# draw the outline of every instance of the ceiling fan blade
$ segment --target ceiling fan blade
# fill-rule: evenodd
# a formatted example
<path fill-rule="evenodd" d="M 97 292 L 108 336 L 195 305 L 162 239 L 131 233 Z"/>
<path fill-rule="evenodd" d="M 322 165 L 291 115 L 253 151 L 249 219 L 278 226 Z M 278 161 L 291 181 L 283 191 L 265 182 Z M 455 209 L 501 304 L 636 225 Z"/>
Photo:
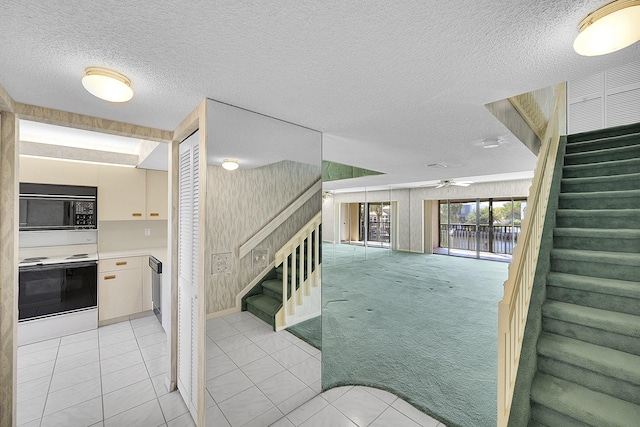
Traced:
<path fill-rule="evenodd" d="M 445 187 L 445 184 L 439 184 L 435 187 L 436 189 L 439 188 Z"/>
<path fill-rule="evenodd" d="M 469 186 L 472 183 L 464 182 L 455 182 L 450 185 L 465 187 Z"/>

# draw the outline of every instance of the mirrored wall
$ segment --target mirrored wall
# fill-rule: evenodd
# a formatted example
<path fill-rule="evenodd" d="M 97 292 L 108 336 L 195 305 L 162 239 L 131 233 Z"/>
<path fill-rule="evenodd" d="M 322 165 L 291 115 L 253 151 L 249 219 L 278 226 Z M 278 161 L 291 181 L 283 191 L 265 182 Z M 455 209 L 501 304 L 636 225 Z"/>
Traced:
<path fill-rule="evenodd" d="M 270 425 L 321 392 L 321 324 L 320 320 L 322 255 L 321 250 L 321 133 L 243 109 L 209 100 L 207 104 L 206 189 L 205 278 L 207 316 L 206 339 L 206 389 L 207 425 Z M 235 162 L 235 171 L 222 167 L 225 161 Z"/>

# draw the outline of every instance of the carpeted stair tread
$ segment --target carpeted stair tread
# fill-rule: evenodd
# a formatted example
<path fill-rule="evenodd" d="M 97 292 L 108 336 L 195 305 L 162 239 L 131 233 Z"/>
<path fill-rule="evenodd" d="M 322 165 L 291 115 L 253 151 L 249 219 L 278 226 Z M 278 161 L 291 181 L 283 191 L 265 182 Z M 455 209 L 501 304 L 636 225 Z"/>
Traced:
<path fill-rule="evenodd" d="M 581 237 L 604 238 L 629 239 L 640 239 L 640 229 L 609 229 L 587 228 L 556 228 L 553 235 L 567 237 Z"/>
<path fill-rule="evenodd" d="M 640 221 L 636 221 L 640 216 L 640 209 L 594 209 L 590 210 L 578 209 L 558 209 L 556 213 L 557 227 L 577 228 L 582 227 L 591 228 L 600 226 L 605 223 L 608 228 L 629 228 L 640 229 Z"/>
<path fill-rule="evenodd" d="M 640 168 L 640 158 L 632 158 L 621 160 L 603 161 L 591 163 L 572 165 L 565 165 L 563 168 L 563 177 L 566 178 L 578 177 L 597 176 L 607 176 L 632 173 L 636 173 Z"/>
<path fill-rule="evenodd" d="M 569 135 L 567 139 L 567 145 L 578 143 L 582 141 L 589 141 L 606 138 L 614 138 L 623 135 L 631 135 L 640 133 L 640 123 L 635 123 L 624 125 L 594 130 Z"/>
<path fill-rule="evenodd" d="M 640 133 L 633 133 L 612 137 L 598 138 L 582 141 L 573 142 L 568 141 L 566 148 L 566 152 L 569 153 L 586 152 L 601 149 L 631 145 L 635 145 L 640 143 Z"/>
<path fill-rule="evenodd" d="M 608 395 L 590 390 L 577 384 L 548 375 L 537 373 L 534 378 L 531 390 L 531 397 L 532 401 L 559 413 L 564 414 L 587 425 L 598 426 L 625 427 L 637 425 L 640 418 L 640 406 Z"/>
<path fill-rule="evenodd" d="M 274 316 L 282 306 L 282 301 L 278 301 L 273 298 L 260 294 L 247 298 L 247 305 L 252 306 L 269 315 Z"/>
<path fill-rule="evenodd" d="M 640 144 L 601 149 L 586 152 L 568 153 L 564 156 L 565 165 L 569 165 L 593 163 L 620 160 L 636 157 L 640 154 Z"/>
<path fill-rule="evenodd" d="M 605 191 L 628 190 L 640 188 L 640 173 L 627 173 L 627 174 L 600 176 L 565 178 L 561 180 L 562 190 L 567 192 L 582 193 L 597 191 Z"/>
<path fill-rule="evenodd" d="M 556 228 L 554 231 L 554 247 L 565 249 L 582 249 L 586 250 L 640 253 L 640 229 L 609 229 L 587 228 Z"/>
<path fill-rule="evenodd" d="M 604 294 L 637 299 L 640 299 L 640 282 L 636 282 L 585 276 L 555 272 L 550 272 L 547 276 L 547 285 L 552 286 Z"/>
<path fill-rule="evenodd" d="M 566 337 L 554 334 L 543 332 L 540 336 L 538 343 L 538 354 L 559 361 L 586 369 L 593 372 L 636 385 L 640 385 L 640 356 Z"/>
<path fill-rule="evenodd" d="M 557 301 L 547 300 L 543 306 L 543 316 L 590 327 L 619 334 L 640 338 L 640 316 L 616 312 L 589 307 Z"/>
<path fill-rule="evenodd" d="M 640 189 L 632 190 L 602 191 L 583 193 L 561 193 L 559 196 L 559 209 L 598 209 L 607 208 L 611 209 L 623 207 L 636 209 L 640 207 Z"/>
<path fill-rule="evenodd" d="M 262 282 L 261 284 L 263 287 L 282 296 L 282 280 L 276 279 L 273 279 Z"/>
<path fill-rule="evenodd" d="M 573 249 L 557 249 L 553 248 L 551 252 L 551 258 L 559 260 L 567 260 L 598 263 L 608 263 L 614 265 L 637 267 L 640 268 L 640 254 L 634 253 L 607 252 L 605 251 L 593 251 Z"/>

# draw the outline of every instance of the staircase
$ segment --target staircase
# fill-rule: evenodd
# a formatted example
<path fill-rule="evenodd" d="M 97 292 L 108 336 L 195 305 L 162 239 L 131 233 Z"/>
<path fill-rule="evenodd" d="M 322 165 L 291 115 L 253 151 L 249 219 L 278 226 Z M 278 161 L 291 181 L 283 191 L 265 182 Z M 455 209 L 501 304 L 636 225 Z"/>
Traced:
<path fill-rule="evenodd" d="M 311 311 L 316 317 L 320 311 L 319 297 L 321 248 L 320 241 L 321 229 L 321 213 L 319 213 L 310 221 L 275 254 L 276 267 L 266 274 L 257 285 L 252 288 L 242 299 L 242 310 L 250 312 L 273 327 L 277 331 L 306 319 L 301 317 L 294 319 L 296 309 L 303 312 L 302 307 L 305 303 L 318 307 L 306 307 L 307 312 Z M 315 292 L 316 299 L 311 298 L 313 288 L 318 288 Z M 286 291 L 286 298 L 282 297 Z"/>
<path fill-rule="evenodd" d="M 550 270 L 546 279 L 546 299 L 542 307 L 542 330 L 537 343 L 537 368 L 530 391 L 531 415 L 529 426 L 640 426 L 640 124 L 568 136 L 550 258 Z"/>

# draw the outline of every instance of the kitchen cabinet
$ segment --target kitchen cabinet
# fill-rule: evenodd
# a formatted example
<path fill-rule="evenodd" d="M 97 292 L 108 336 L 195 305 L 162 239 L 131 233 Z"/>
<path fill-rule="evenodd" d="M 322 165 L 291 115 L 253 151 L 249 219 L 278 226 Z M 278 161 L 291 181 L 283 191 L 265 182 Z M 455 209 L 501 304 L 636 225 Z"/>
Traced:
<path fill-rule="evenodd" d="M 29 157 L 21 156 L 19 166 L 19 178 L 20 182 L 42 183 L 66 185 L 98 186 L 98 168 L 94 165 L 86 163 L 72 162 L 56 159 Z"/>
<path fill-rule="evenodd" d="M 98 261 L 98 312 L 99 322 L 143 312 L 143 281 L 142 268 L 143 260 L 147 257 L 127 257 L 102 260 Z"/>
<path fill-rule="evenodd" d="M 168 198 L 168 175 L 166 171 L 148 170 L 146 172 L 146 219 L 151 220 L 167 220 Z"/>
<path fill-rule="evenodd" d="M 98 221 L 126 220 L 142 220 L 146 219 L 146 170 L 142 169 L 102 165 L 99 168 L 98 213 Z"/>

